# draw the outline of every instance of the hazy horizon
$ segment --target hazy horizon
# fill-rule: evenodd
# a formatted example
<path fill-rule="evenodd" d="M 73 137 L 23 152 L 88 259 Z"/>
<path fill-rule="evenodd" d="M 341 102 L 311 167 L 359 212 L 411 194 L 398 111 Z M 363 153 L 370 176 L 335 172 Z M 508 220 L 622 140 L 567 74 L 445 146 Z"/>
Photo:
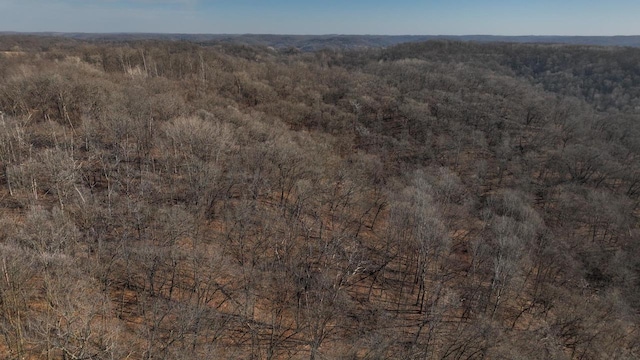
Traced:
<path fill-rule="evenodd" d="M 254 0 L 217 0 L 213 1 L 193 0 L 0 0 L 0 31 L 23 32 L 120 33 L 204 34 L 353 35 L 413 35 L 452 36 L 469 35 L 518 36 L 627 36 L 640 35 L 640 24 L 635 18 L 640 11 L 640 3 L 629 0 L 613 0 L 606 3 L 590 0 L 570 0 L 560 3 L 544 0 L 538 2 L 495 0 L 481 2 L 466 0 L 444 2 L 436 1 L 401 0 L 390 3 L 379 0 L 356 0 L 346 3 L 333 0 L 321 2 L 275 0 L 267 3 Z"/>
<path fill-rule="evenodd" d="M 83 31 L 22 31 L 4 30 L 0 29 L 0 33 L 9 34 L 31 34 L 35 35 L 42 34 L 59 34 L 116 35 L 123 35 L 127 34 L 140 35 L 185 35 L 222 36 L 289 36 L 302 37 L 306 36 L 313 37 L 342 36 L 349 37 L 347 36 L 400 37 L 492 37 L 503 38 L 532 37 L 548 38 L 559 37 L 582 37 L 586 38 L 595 37 L 601 37 L 605 38 L 616 37 L 640 37 L 640 34 L 620 35 L 586 35 L 564 34 L 549 34 L 545 35 L 533 34 L 518 34 L 508 35 L 476 33 L 460 34 L 435 33 L 433 34 L 413 34 L 409 33 L 401 34 L 369 33 L 270 33 L 239 33 L 220 32 L 216 33 L 212 32 L 171 32 L 149 31 L 105 31 L 101 32 Z"/>

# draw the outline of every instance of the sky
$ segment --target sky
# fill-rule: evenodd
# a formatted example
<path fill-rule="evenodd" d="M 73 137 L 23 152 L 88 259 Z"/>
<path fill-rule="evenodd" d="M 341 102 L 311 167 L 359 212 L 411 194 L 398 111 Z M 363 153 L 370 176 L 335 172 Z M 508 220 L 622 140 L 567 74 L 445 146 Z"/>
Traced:
<path fill-rule="evenodd" d="M 297 0 L 95 0 L 0 0 L 0 31 L 39 32 L 88 32 L 107 33 L 130 32 L 223 34 L 364 34 L 391 35 L 640 35 L 640 0 L 634 0 L 447 0 L 395 0 L 391 1 L 373 0 Z"/>

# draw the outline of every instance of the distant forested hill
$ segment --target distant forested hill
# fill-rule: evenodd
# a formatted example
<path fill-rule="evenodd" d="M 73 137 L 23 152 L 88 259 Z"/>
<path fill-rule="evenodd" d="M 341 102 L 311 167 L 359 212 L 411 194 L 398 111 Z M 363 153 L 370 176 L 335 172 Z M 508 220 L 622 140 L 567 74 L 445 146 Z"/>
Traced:
<path fill-rule="evenodd" d="M 302 51 L 311 51 L 328 48 L 335 49 L 350 49 L 368 47 L 372 48 L 392 46 L 398 44 L 410 42 L 419 42 L 431 40 L 446 40 L 478 42 L 545 43 L 583 45 L 610 46 L 640 47 L 640 36 L 508 36 L 474 35 L 455 36 L 443 35 L 404 35 L 396 36 L 374 35 L 288 35 L 266 34 L 166 34 L 144 33 L 115 33 L 111 34 L 89 33 L 38 33 L 33 35 L 63 37 L 81 40 L 94 40 L 118 42 L 140 40 L 181 40 L 193 42 L 216 44 L 227 43 L 268 46 L 278 48 L 296 48 Z"/>

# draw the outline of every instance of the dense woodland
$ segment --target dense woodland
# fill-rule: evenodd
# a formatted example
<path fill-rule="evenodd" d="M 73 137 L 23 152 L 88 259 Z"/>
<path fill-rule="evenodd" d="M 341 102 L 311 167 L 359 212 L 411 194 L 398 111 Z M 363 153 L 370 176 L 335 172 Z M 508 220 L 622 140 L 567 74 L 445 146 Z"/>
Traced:
<path fill-rule="evenodd" d="M 2 36 L 0 44 L 0 357 L 12 359 L 640 359 L 640 226 L 640 49 L 549 45 L 484 44 L 444 41 L 405 44 L 383 49 L 308 52 L 231 44 L 211 46 L 177 41 L 98 42 L 38 37 Z"/>

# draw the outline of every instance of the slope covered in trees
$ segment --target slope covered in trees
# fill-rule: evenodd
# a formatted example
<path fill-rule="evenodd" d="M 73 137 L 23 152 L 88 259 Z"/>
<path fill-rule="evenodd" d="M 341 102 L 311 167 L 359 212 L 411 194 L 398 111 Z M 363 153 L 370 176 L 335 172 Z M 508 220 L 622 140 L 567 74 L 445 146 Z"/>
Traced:
<path fill-rule="evenodd" d="M 637 328 L 640 307 L 638 203 L 640 196 L 639 50 L 566 46 L 427 42 L 374 50 L 297 53 L 243 45 L 201 46 L 192 43 L 151 41 L 110 44 L 41 38 L 3 37 L 0 67 L 0 358 L 193 359 L 197 358 L 308 359 L 626 359 L 638 357 L 640 335 Z"/>

